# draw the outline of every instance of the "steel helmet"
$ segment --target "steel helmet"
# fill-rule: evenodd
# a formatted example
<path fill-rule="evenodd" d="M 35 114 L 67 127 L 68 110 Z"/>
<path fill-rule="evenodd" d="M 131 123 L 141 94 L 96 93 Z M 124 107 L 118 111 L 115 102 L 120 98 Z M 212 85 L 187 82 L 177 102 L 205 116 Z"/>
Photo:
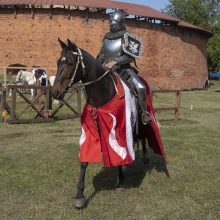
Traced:
<path fill-rule="evenodd" d="M 109 22 L 110 24 L 110 31 L 113 32 L 119 32 L 117 31 L 125 30 L 126 29 L 125 24 L 125 15 L 122 11 L 118 10 L 114 11 L 110 16 Z"/>

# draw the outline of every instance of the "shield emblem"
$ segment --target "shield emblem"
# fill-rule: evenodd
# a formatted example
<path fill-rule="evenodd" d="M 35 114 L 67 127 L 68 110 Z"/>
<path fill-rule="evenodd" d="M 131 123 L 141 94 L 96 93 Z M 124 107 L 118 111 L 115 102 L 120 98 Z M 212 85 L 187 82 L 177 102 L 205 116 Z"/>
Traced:
<path fill-rule="evenodd" d="M 143 43 L 141 39 L 135 35 L 132 34 L 128 32 L 124 34 L 125 44 L 123 44 L 123 51 L 127 54 L 128 54 L 137 59 L 140 59 L 142 55 L 143 45 Z"/>

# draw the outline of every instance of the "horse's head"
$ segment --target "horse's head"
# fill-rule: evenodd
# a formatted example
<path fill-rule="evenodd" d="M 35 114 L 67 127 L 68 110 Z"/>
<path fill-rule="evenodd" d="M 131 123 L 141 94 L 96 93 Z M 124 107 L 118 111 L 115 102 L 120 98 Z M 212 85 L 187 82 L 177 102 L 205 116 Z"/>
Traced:
<path fill-rule="evenodd" d="M 61 55 L 57 62 L 57 71 L 53 86 L 52 87 L 52 94 L 53 98 L 58 99 L 62 99 L 69 88 L 76 83 L 81 80 L 82 74 L 79 73 L 81 73 L 83 68 L 85 68 L 84 65 L 81 50 L 73 43 L 69 40 L 68 39 L 68 44 L 66 44 L 58 38 L 60 44 L 62 49 Z"/>

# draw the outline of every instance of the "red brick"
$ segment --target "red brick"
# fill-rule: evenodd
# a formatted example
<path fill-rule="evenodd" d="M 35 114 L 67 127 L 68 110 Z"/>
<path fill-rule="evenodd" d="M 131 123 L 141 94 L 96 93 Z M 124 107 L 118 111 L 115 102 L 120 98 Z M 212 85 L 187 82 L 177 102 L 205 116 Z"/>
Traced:
<path fill-rule="evenodd" d="M 47 68 L 50 74 L 55 74 L 56 62 L 60 55 L 60 47 L 57 38 L 59 37 L 64 41 L 68 38 L 73 41 L 80 47 L 86 50 L 94 56 L 98 54 L 102 39 L 105 33 L 109 30 L 108 17 L 98 13 L 90 13 L 88 22 L 86 19 L 86 12 L 82 11 L 73 11 L 69 21 L 68 16 L 64 10 L 55 10 L 51 20 L 49 17 L 49 10 L 41 9 L 37 9 L 33 19 L 31 19 L 30 9 L 17 12 L 16 19 L 11 11 L 9 14 L 5 9 L 1 9 L 0 14 L 0 43 L 1 47 L 0 54 L 0 67 L 6 67 L 13 64 L 22 64 L 30 67 L 36 65 Z M 175 28 L 171 26 L 162 27 L 160 24 L 151 24 L 141 21 L 129 20 L 127 23 L 127 29 L 131 32 L 140 36 L 143 41 L 145 46 L 143 56 L 141 60 L 137 61 L 140 73 L 150 84 L 154 88 L 160 88 L 169 89 L 182 88 L 186 89 L 191 88 L 202 88 L 207 78 L 207 57 L 206 48 L 207 40 L 205 36 L 192 30 L 184 30 L 179 27 Z"/>

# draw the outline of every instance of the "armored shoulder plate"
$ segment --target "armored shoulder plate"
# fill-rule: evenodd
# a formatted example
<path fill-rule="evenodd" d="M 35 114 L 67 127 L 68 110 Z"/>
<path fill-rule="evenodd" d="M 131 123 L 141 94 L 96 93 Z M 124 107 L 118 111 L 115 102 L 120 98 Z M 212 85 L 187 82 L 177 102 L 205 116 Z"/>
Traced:
<path fill-rule="evenodd" d="M 124 38 L 125 42 L 122 47 L 124 52 L 137 59 L 140 59 L 142 55 L 143 47 L 143 43 L 141 39 L 139 37 L 128 32 L 127 31 L 124 35 Z"/>

